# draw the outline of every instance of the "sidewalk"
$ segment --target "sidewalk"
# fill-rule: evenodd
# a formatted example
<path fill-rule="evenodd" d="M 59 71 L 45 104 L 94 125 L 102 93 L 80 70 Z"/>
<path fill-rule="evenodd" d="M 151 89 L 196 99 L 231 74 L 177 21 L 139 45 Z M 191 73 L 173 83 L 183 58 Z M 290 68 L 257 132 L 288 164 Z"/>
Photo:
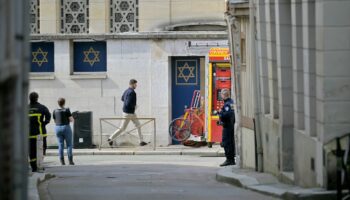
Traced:
<path fill-rule="evenodd" d="M 322 188 L 313 188 L 307 189 L 299 187 L 292 185 L 283 184 L 278 181 L 277 178 L 270 174 L 264 173 L 260 173 L 250 170 L 244 169 L 240 169 L 236 166 L 231 166 L 220 169 L 217 173 L 216 177 L 218 181 L 225 182 L 246 189 L 287 200 L 335 200 L 336 198 L 335 191 L 328 191 Z"/>
<path fill-rule="evenodd" d="M 146 146 L 147 147 L 131 147 L 109 148 L 104 148 L 100 150 L 98 148 L 94 149 L 74 149 L 73 152 L 74 155 L 188 155 L 203 156 L 216 157 L 220 157 L 224 156 L 224 150 L 218 145 L 214 145 L 211 149 L 206 146 L 196 148 L 192 147 L 188 147 L 181 145 L 172 145 L 167 147 L 157 147 L 155 151 L 150 147 Z M 49 156 L 58 156 L 58 149 L 48 149 L 46 153 L 48 157 Z"/>
<path fill-rule="evenodd" d="M 54 175 L 45 173 L 32 173 L 30 172 L 28 176 L 28 199 L 31 200 L 40 200 L 38 189 L 39 184 L 42 183 L 47 180 L 51 178 L 56 177 Z"/>

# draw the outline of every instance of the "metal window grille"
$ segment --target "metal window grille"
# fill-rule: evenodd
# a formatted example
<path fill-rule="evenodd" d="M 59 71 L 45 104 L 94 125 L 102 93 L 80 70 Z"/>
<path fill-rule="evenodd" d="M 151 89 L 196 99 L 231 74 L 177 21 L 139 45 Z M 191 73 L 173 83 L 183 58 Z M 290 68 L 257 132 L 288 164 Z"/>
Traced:
<path fill-rule="evenodd" d="M 89 0 L 61 0 L 61 33 L 75 34 L 82 33 L 89 33 Z"/>
<path fill-rule="evenodd" d="M 134 32 L 138 32 L 138 0 L 110 0 L 110 32 L 113 33 Z"/>
<path fill-rule="evenodd" d="M 33 34 L 39 34 L 40 32 L 40 1 L 38 0 L 30 0 L 30 33 Z"/>

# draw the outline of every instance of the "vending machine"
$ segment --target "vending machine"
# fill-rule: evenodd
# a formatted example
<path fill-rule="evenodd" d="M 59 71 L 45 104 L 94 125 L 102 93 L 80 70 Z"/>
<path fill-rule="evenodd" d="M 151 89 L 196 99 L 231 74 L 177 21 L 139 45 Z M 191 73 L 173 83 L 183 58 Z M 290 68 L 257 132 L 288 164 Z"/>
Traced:
<path fill-rule="evenodd" d="M 232 79 L 231 74 L 231 70 L 230 55 L 229 48 L 212 48 L 209 53 L 209 88 L 208 102 L 207 113 L 207 128 L 208 132 L 207 137 L 208 147 L 212 147 L 212 143 L 220 143 L 222 139 L 222 126 L 218 125 L 219 118 L 218 113 L 222 107 L 224 103 L 223 99 L 222 99 L 220 94 L 223 89 L 227 89 L 231 90 L 231 83 Z"/>

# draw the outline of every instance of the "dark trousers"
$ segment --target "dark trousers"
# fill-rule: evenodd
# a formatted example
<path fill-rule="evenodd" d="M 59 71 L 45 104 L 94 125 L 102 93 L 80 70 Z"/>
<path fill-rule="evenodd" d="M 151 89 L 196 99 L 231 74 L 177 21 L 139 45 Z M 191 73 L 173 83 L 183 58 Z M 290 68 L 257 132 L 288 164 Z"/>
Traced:
<path fill-rule="evenodd" d="M 227 128 L 223 128 L 222 144 L 224 149 L 226 158 L 230 161 L 234 161 L 235 155 L 236 153 L 234 137 L 234 129 L 233 127 L 229 127 Z"/>
<path fill-rule="evenodd" d="M 35 138 L 30 138 L 29 141 L 29 154 L 30 164 L 33 172 L 36 171 L 37 171 L 37 139 Z"/>
<path fill-rule="evenodd" d="M 44 136 L 43 139 L 43 155 L 45 156 L 46 155 L 47 143 L 47 136 Z"/>

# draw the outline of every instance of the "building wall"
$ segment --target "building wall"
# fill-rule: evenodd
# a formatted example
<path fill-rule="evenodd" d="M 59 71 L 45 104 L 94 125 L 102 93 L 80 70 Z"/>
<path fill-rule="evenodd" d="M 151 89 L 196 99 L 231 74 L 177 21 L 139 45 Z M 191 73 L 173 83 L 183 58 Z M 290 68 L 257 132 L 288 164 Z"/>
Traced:
<path fill-rule="evenodd" d="M 350 51 L 349 35 L 350 1 L 331 1 L 324 0 L 316 1 L 304 1 L 300 0 L 286 1 L 272 1 L 255 1 L 257 8 L 257 26 L 258 64 L 260 68 L 261 98 L 262 111 L 265 115 L 261 117 L 263 139 L 264 159 L 264 170 L 280 177 L 283 173 L 288 172 L 294 174 L 294 182 L 298 185 L 306 187 L 326 186 L 330 178 L 324 172 L 328 170 L 323 159 L 332 160 L 323 156 L 323 154 L 328 155 L 324 150 L 324 145 L 331 140 L 348 132 L 350 118 L 348 114 L 350 102 L 349 78 L 350 68 L 348 67 Z"/>
<path fill-rule="evenodd" d="M 198 23 L 203 22 L 207 23 L 214 22 L 224 22 L 225 2 L 224 0 L 138 0 L 139 18 L 139 31 L 143 32 L 164 30 L 166 26 L 188 23 Z M 60 33 L 60 0 L 40 0 L 40 33 L 45 34 Z M 109 7 L 110 3 L 110 0 L 96 0 L 92 1 L 89 1 L 89 7 L 90 11 L 89 16 L 89 33 L 108 33 L 109 31 L 110 19 L 109 21 L 110 11 Z"/>
<path fill-rule="evenodd" d="M 138 97 L 138 105 L 137 114 L 141 117 L 152 117 L 156 118 L 157 126 L 157 144 L 164 146 L 169 144 L 168 131 L 168 126 L 171 119 L 171 66 L 170 61 L 172 56 L 197 56 L 206 57 L 210 47 L 196 47 L 192 48 L 187 45 L 189 40 L 183 39 L 164 39 L 160 40 L 146 39 L 120 39 L 116 40 L 110 39 L 106 41 L 107 43 L 107 67 L 106 78 L 98 74 L 89 76 L 89 78 L 79 75 L 73 75 L 71 70 L 72 66 L 71 62 L 72 58 L 72 40 L 55 40 L 55 71 L 53 80 L 38 80 L 32 76 L 30 87 L 30 91 L 37 91 L 40 96 L 39 101 L 49 107 L 50 111 L 56 108 L 57 97 L 65 97 L 67 101 L 67 105 L 73 111 L 93 111 L 93 125 L 94 143 L 99 144 L 99 137 L 100 129 L 99 118 L 104 117 L 121 116 L 122 112 L 122 107 L 121 96 L 124 90 L 128 87 L 128 83 L 131 78 L 138 79 L 138 87 L 136 90 Z M 136 138 L 127 136 L 117 139 L 118 144 L 137 144 Z M 53 122 L 48 126 L 49 138 L 49 145 L 56 145 L 56 138 L 53 131 Z M 103 142 L 105 143 L 108 136 L 116 129 L 105 124 L 103 130 Z M 150 141 L 153 133 L 152 126 L 146 126 L 144 130 L 145 135 L 145 140 Z M 216 39 L 207 39 L 207 41 L 223 41 Z M 190 41 L 204 41 L 194 39 Z M 203 70 L 207 66 L 201 66 Z M 117 122 L 113 122 L 117 126 Z"/>
<path fill-rule="evenodd" d="M 120 100 L 122 92 L 127 88 L 129 79 L 134 78 L 140 82 L 137 90 L 139 106 L 137 112 L 139 116 L 155 117 L 157 121 L 158 144 L 163 145 L 169 144 L 167 132 L 171 114 L 171 56 L 197 56 L 206 57 L 210 47 L 188 47 L 188 41 L 198 41 L 202 43 L 226 39 L 222 31 L 220 37 L 211 37 L 211 32 L 207 32 L 209 37 L 197 37 L 197 33 L 184 37 L 178 37 L 176 32 L 167 31 L 169 26 L 184 25 L 188 24 L 197 25 L 203 22 L 223 25 L 224 19 L 225 1 L 221 0 L 138 0 L 137 10 L 138 28 L 137 33 L 128 33 L 124 36 L 119 37 L 120 33 L 105 34 L 110 32 L 110 22 L 111 0 L 99 0 L 89 1 L 88 31 L 81 34 L 75 34 L 69 35 L 61 31 L 61 0 L 30 0 L 39 4 L 40 11 L 39 18 L 40 29 L 34 40 L 54 41 L 54 49 L 55 71 L 53 75 L 36 75 L 32 74 L 30 87 L 32 91 L 37 91 L 40 95 L 40 101 L 48 106 L 51 111 L 55 108 L 58 95 L 66 97 L 68 106 L 74 111 L 93 111 L 94 143 L 99 144 L 99 118 L 105 116 L 121 116 L 121 104 Z M 93 74 L 89 77 L 73 74 L 73 39 L 82 41 L 94 39 L 107 41 L 107 74 Z M 49 145 L 56 145 L 56 139 L 53 134 L 53 127 L 51 123 L 48 128 L 49 132 Z M 125 137 L 120 139 L 119 143 L 128 144 L 137 142 L 135 138 Z M 149 141 L 153 126 L 147 125 L 144 132 L 149 135 L 144 137 Z M 105 134 L 104 141 L 108 134 L 112 133 L 114 128 L 110 127 L 103 130 Z M 158 32 L 152 36 L 148 36 L 147 32 Z M 204 88 L 204 78 L 201 87 Z"/>

